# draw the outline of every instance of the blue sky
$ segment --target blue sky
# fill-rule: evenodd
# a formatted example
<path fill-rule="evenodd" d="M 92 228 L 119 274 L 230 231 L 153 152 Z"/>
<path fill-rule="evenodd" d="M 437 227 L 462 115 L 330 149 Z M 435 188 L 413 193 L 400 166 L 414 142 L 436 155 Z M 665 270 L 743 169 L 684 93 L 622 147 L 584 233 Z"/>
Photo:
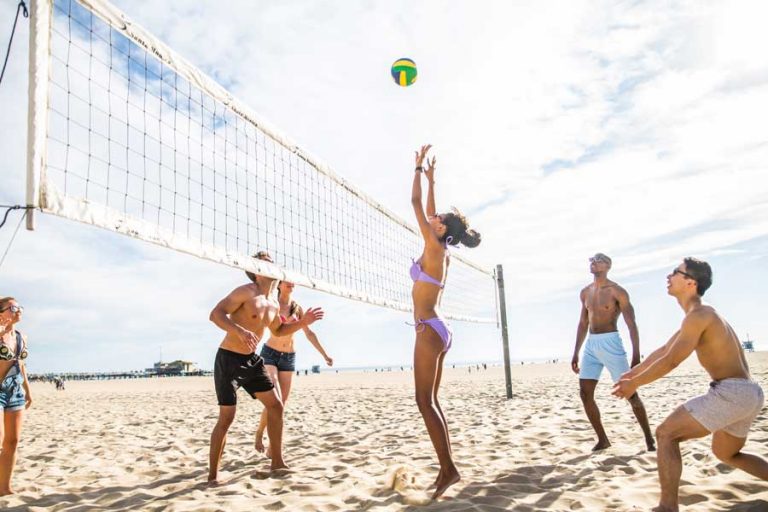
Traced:
<path fill-rule="evenodd" d="M 768 67 L 763 54 L 768 38 L 761 25 L 767 9 L 764 3 L 690 2 L 459 2 L 448 12 L 440 2 L 231 2 L 226 10 L 219 3 L 173 0 L 159 6 L 148 1 L 116 2 L 117 6 L 342 175 L 400 215 L 410 220 L 409 186 L 412 150 L 431 141 L 439 158 L 438 207 L 461 206 L 484 237 L 483 245 L 464 254 L 487 266 L 503 263 L 507 282 L 512 357 L 520 359 L 570 356 L 579 309 L 578 290 L 590 281 L 586 257 L 599 250 L 614 257 L 613 277 L 627 288 L 636 306 L 644 354 L 665 341 L 680 323 L 681 311 L 665 291 L 664 276 L 683 256 L 694 255 L 711 261 L 716 281 L 706 298 L 726 316 L 738 332 L 768 349 L 768 328 L 762 314 L 768 266 Z M 190 359 L 209 369 L 222 333 L 206 319 L 212 306 L 244 278 L 239 271 L 58 218 L 40 215 L 37 232 L 20 232 L 0 273 L 0 294 L 17 296 L 27 309 L 22 329 L 31 337 L 31 371 L 136 369 L 149 366 L 160 357 Z M 388 365 L 409 362 L 414 341 L 407 315 L 299 289 L 296 297 L 306 305 L 323 305 L 328 317 L 315 328 L 339 366 Z M 28 22 L 21 21 L 0 95 L 1 204 L 24 202 Z M 447 361 L 501 359 L 500 336 L 496 327 L 454 323 L 457 338 Z M 419 82 L 406 90 L 396 86 L 388 75 L 391 62 L 406 55 L 419 65 Z M 299 366 L 322 362 L 299 334 Z M 4 251 L 19 217 L 14 215 L 0 233 L 0 248 Z M 1 0 L 0 7 L 10 17 L 17 2 Z M 10 23 L 0 26 L 0 40 L 8 40 Z"/>

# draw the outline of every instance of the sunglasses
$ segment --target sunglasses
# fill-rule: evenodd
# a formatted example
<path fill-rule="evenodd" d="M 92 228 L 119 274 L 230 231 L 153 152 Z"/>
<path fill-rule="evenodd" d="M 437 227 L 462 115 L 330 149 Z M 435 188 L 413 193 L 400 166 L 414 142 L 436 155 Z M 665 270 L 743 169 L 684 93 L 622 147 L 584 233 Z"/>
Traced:
<path fill-rule="evenodd" d="M 602 257 L 590 257 L 589 260 L 589 262 L 593 262 L 597 263 L 599 262 L 608 263 L 610 262 L 606 259 Z"/>
<path fill-rule="evenodd" d="M 24 308 L 21 306 L 12 305 L 2 310 L 0 310 L 0 312 L 10 311 L 15 314 L 21 312 Z"/>
<path fill-rule="evenodd" d="M 696 278 L 690 274 L 686 273 L 686 272 L 679 269 L 680 268 L 675 268 L 672 272 L 672 274 L 673 276 L 677 274 L 679 274 L 691 279 L 696 280 Z"/>

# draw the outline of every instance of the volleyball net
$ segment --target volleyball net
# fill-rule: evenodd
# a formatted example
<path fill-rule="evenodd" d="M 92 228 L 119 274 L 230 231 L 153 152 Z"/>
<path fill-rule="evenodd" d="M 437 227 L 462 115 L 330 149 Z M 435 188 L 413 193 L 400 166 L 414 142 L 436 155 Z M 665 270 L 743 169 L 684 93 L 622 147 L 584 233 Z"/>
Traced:
<path fill-rule="evenodd" d="M 411 310 L 409 267 L 410 257 L 418 255 L 424 246 L 417 230 L 303 150 L 234 97 L 230 93 L 107 2 L 100 0 L 37 0 L 32 3 L 30 47 L 30 95 L 27 203 L 44 212 L 83 222 L 231 266 L 360 301 L 406 311 Z M 481 322 L 497 322 L 495 274 L 454 253 L 450 264 L 450 283 L 441 306 L 448 318 Z M 259 250 L 268 250 L 275 260 L 275 266 L 251 257 Z"/>

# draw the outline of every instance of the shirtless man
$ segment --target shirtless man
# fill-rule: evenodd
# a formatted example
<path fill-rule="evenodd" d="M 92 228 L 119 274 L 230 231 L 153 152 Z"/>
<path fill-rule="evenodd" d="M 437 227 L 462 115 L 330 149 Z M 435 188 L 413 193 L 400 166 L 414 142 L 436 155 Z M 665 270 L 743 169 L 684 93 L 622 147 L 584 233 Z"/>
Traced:
<path fill-rule="evenodd" d="M 235 416 L 237 399 L 236 394 L 237 388 L 242 387 L 254 398 L 259 399 L 269 411 L 267 430 L 272 448 L 271 470 L 283 469 L 287 467 L 282 457 L 283 405 L 265 368 L 263 359 L 254 352 L 267 327 L 274 335 L 285 336 L 305 327 L 322 318 L 324 314 L 320 308 L 309 308 L 300 320 L 290 324 L 283 324 L 280 319 L 278 302 L 274 299 L 274 287 L 278 281 L 271 278 L 246 272 L 252 283 L 238 287 L 216 305 L 210 315 L 210 320 L 226 332 L 216 355 L 214 377 L 217 397 L 220 408 L 218 420 L 211 436 L 208 482 L 214 485 L 218 483 L 218 470 L 226 440 L 227 432 Z M 273 259 L 262 250 L 255 257 L 271 263 Z"/>
<path fill-rule="evenodd" d="M 594 392 L 604 366 L 608 368 L 614 383 L 630 368 L 622 341 L 617 330 L 617 319 L 621 313 L 627 325 L 632 343 L 632 368 L 640 363 L 639 335 L 632 306 L 627 292 L 620 286 L 606 277 L 613 261 L 604 253 L 598 253 L 590 258 L 590 271 L 594 277 L 594 282 L 582 290 L 580 296 L 582 305 L 571 369 L 580 376 L 580 395 L 588 418 L 598 438 L 597 444 L 593 447 L 593 451 L 605 449 L 611 446 L 601 422 L 600 412 L 594 398 Z M 649 425 L 645 408 L 639 396 L 635 393 L 629 399 L 635 416 L 643 431 L 648 451 L 655 451 L 655 444 Z M 581 368 L 579 364 L 579 352 L 588 331 L 589 335 L 585 348 Z"/>
<path fill-rule="evenodd" d="M 682 472 L 682 463 L 679 442 L 712 434 L 712 452 L 720 461 L 768 481 L 768 461 L 757 456 L 740 452 L 746 441 L 750 426 L 764 405 L 763 390 L 752 379 L 738 338 L 728 323 L 710 306 L 702 304 L 701 298 L 712 283 L 712 272 L 708 263 L 694 258 L 687 258 L 667 276 L 667 292 L 677 299 L 685 314 L 681 327 L 665 345 L 655 351 L 642 363 L 623 375 L 612 391 L 615 396 L 622 398 L 634 395 L 638 387 L 652 382 L 666 375 L 681 363 L 695 350 L 700 363 L 712 379 L 708 392 L 681 405 L 660 424 L 656 431 L 659 450 L 657 459 L 661 491 L 660 504 L 652 510 L 659 512 L 677 512 L 679 484 Z"/>

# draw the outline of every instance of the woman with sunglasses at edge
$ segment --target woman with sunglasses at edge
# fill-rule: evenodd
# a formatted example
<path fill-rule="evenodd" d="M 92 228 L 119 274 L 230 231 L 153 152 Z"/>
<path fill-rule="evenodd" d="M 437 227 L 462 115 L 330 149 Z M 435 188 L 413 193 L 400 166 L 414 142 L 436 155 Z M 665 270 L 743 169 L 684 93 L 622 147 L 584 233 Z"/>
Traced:
<path fill-rule="evenodd" d="M 27 345 L 25 337 L 15 329 L 15 325 L 20 321 L 23 308 L 11 297 L 0 298 L 0 383 L 0 408 L 3 412 L 3 420 L 0 426 L 0 496 L 14 494 L 10 483 L 15 461 L 19 437 L 21 432 L 23 411 L 31 406 L 32 402 L 24 361 L 27 356 Z"/>
<path fill-rule="evenodd" d="M 427 154 L 432 145 L 424 145 L 416 154 L 411 200 L 424 244 L 424 250 L 419 259 L 414 261 L 410 270 L 411 277 L 414 282 L 412 292 L 416 338 L 414 353 L 414 371 L 416 400 L 440 464 L 440 470 L 434 485 L 433 499 L 440 497 L 448 488 L 461 479 L 453 460 L 447 423 L 437 397 L 443 368 L 444 359 L 452 341 L 452 332 L 439 313 L 439 306 L 446 279 L 449 262 L 449 245 L 456 245 L 460 242 L 467 247 L 475 247 L 481 242 L 480 234 L 469 228 L 467 221 L 458 210 L 441 214 L 436 213 L 434 193 L 434 178 L 436 158 L 428 159 Z M 428 185 L 426 211 L 423 204 L 421 181 L 422 174 L 426 177 Z M 422 167 L 426 158 L 426 168 Z"/>

